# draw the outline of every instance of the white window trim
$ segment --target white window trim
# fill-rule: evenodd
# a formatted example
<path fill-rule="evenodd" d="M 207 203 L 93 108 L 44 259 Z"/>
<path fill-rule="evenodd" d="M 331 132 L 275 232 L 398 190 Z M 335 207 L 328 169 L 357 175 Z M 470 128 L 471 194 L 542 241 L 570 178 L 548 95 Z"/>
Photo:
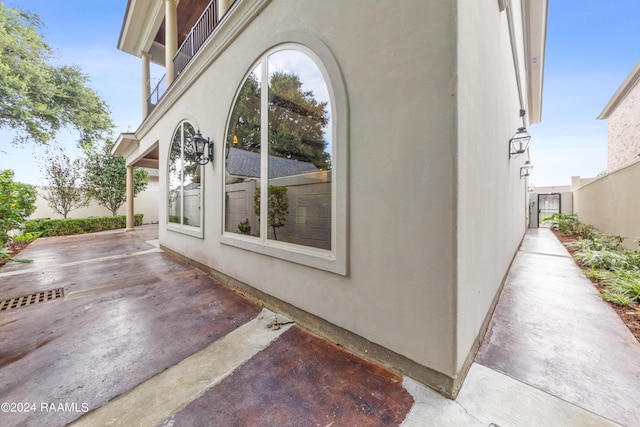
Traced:
<path fill-rule="evenodd" d="M 340 69 L 332 53 L 322 41 L 305 32 L 295 31 L 281 34 L 268 42 L 268 46 L 249 67 L 239 84 L 228 113 L 230 118 L 239 91 L 249 75 L 259 63 L 263 63 L 261 82 L 268 82 L 268 56 L 280 50 L 293 49 L 308 55 L 315 63 L 321 72 L 328 88 L 332 113 L 332 208 L 331 250 L 327 250 L 268 239 L 266 221 L 261 221 L 260 237 L 253 237 L 225 231 L 225 208 L 224 191 L 221 205 L 222 215 L 221 243 L 273 257 L 342 275 L 348 275 L 348 255 L 347 251 L 348 221 L 348 110 L 346 90 Z M 263 155 L 261 150 L 261 170 L 266 172 L 267 154 Z M 267 200 L 267 185 L 261 185 L 261 200 Z M 262 96 L 261 111 L 267 111 L 265 104 L 267 96 Z M 268 114 L 261 114 L 262 128 L 266 130 L 263 122 L 268 120 Z M 222 167 L 223 181 L 225 172 Z"/>
<path fill-rule="evenodd" d="M 187 123 L 195 129 L 194 123 L 190 120 L 186 119 L 181 121 L 174 131 L 171 136 L 171 142 L 169 145 L 169 149 L 167 167 L 167 214 L 165 218 L 167 230 L 203 239 L 204 237 L 204 229 L 203 225 L 204 215 L 204 200 L 205 178 L 204 168 L 203 168 L 200 179 L 200 225 L 198 226 L 180 224 L 169 222 L 168 198 L 170 185 L 170 171 L 169 173 L 171 154 L 171 150 L 175 133 L 180 129 L 181 131 L 181 161 L 184 161 L 184 146 L 185 146 L 183 125 Z M 180 212 L 184 212 L 184 193 L 181 193 L 180 203 L 181 207 Z M 183 167 L 181 170 L 181 183 L 184 184 Z"/>

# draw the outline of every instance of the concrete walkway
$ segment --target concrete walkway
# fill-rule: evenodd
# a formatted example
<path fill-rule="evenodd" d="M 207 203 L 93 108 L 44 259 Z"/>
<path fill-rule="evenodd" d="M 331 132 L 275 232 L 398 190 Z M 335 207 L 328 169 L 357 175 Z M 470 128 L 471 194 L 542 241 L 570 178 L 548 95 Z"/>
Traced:
<path fill-rule="evenodd" d="M 390 426 L 576 426 L 637 425 L 640 414 L 636 399 L 640 394 L 640 346 L 615 314 L 598 296 L 552 233 L 543 229 L 529 231 L 516 257 L 484 343 L 455 402 L 408 378 L 404 378 L 356 357 L 294 325 L 288 318 L 265 310 L 235 294 L 201 272 L 164 254 L 157 246 L 157 227 L 141 227 L 131 234 L 119 231 L 37 240 L 20 255 L 35 260 L 33 264 L 8 264 L 0 269 L 0 300 L 62 287 L 64 298 L 0 312 L 0 402 L 5 402 L 0 413 L 0 425 L 161 426 Z"/>

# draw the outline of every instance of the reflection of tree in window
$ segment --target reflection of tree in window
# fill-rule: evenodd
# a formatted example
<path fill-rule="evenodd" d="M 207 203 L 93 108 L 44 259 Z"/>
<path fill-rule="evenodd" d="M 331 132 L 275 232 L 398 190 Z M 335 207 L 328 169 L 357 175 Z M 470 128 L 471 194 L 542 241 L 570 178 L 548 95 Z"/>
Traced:
<path fill-rule="evenodd" d="M 269 94 L 269 135 L 270 155 L 311 163 L 320 168 L 326 168 L 329 160 L 329 154 L 325 152 L 328 143 L 324 140 L 324 127 L 328 124 L 327 102 L 319 102 L 311 90 L 304 91 L 302 87 L 303 83 L 297 74 L 277 71 L 270 75 Z"/>
<path fill-rule="evenodd" d="M 285 49 L 266 55 L 245 80 L 238 93 L 229 120 L 227 135 L 228 150 L 225 165 L 225 231 L 261 237 L 260 224 L 266 233 L 261 240 L 272 240 L 329 250 L 332 248 L 332 135 L 331 110 L 328 86 L 320 69 L 311 57 L 300 51 Z M 268 200 L 261 200 L 260 188 L 268 188 Z M 261 117 L 263 104 L 267 107 L 267 117 Z M 268 141 L 268 150 L 262 151 L 262 141 Z M 266 170 L 262 167 L 266 160 Z"/>
<path fill-rule="evenodd" d="M 260 148 L 260 84 L 258 76 L 260 71 L 258 66 L 247 78 L 241 89 L 235 104 L 230 120 L 229 132 L 227 138 L 228 144 L 232 147 L 255 152 L 259 152 Z"/>

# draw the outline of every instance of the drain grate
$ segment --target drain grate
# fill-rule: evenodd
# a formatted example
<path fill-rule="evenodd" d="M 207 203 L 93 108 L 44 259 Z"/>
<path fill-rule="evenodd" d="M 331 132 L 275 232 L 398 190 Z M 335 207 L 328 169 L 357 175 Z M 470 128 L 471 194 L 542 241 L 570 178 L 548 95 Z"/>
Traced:
<path fill-rule="evenodd" d="M 48 290 L 7 300 L 0 301 L 0 311 L 3 311 L 11 309 L 30 305 L 55 299 L 60 298 L 64 296 L 63 288 L 57 288 L 59 289 Z"/>

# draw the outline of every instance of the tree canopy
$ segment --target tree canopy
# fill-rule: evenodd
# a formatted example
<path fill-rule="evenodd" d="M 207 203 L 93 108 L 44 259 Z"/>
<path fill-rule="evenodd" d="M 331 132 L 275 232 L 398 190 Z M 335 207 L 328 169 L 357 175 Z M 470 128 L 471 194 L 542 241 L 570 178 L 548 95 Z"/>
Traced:
<path fill-rule="evenodd" d="M 0 1 L 0 127 L 13 129 L 17 132 L 13 143 L 26 143 L 31 141 L 44 144 L 55 138 L 58 131 L 68 126 L 78 131 L 80 135 L 79 144 L 85 145 L 102 138 L 111 131 L 113 126 L 108 106 L 88 84 L 89 78 L 76 66 L 56 66 L 49 64 L 53 58 L 51 48 L 44 40 L 39 31 L 43 25 L 38 15 L 24 11 L 18 8 L 8 8 Z"/>
<path fill-rule="evenodd" d="M 84 175 L 84 162 L 82 158 L 71 159 L 64 151 L 58 148 L 57 153 L 47 152 L 47 162 L 43 163 L 42 170 L 46 183 L 42 197 L 47 200 L 50 207 L 65 218 L 72 211 L 88 205 L 89 201 L 86 192 L 82 186 Z"/>
<path fill-rule="evenodd" d="M 106 207 L 115 216 L 119 207 L 126 201 L 126 163 L 124 157 L 120 156 L 115 156 L 110 153 L 112 143 L 109 140 L 104 146 L 86 150 L 86 156 L 84 182 L 84 187 L 88 196 L 94 199 L 101 205 Z M 136 168 L 134 171 L 134 197 L 146 188 L 148 184 L 148 172 L 144 169 Z"/>

